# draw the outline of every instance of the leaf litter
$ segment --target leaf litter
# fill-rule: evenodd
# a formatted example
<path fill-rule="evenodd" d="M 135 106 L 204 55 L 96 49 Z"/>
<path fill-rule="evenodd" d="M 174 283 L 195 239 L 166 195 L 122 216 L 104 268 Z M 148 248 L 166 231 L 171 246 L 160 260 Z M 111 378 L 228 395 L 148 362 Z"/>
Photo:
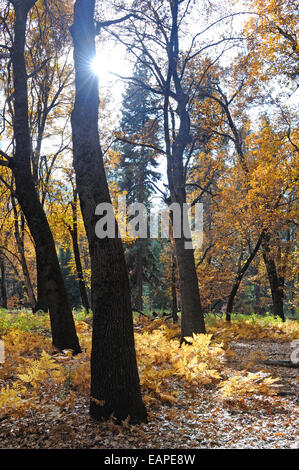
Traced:
<path fill-rule="evenodd" d="M 234 333 L 234 327 L 219 334 L 212 329 L 206 338 L 193 337 L 196 347 L 178 348 L 178 327 L 166 325 L 159 320 L 147 324 L 135 322 L 137 354 L 143 395 L 148 411 L 149 423 L 131 426 L 127 420 L 118 426 L 112 418 L 106 423 L 94 422 L 89 416 L 89 380 L 90 328 L 81 323 L 77 325 L 84 352 L 74 359 L 68 352 L 56 354 L 51 348 L 50 341 L 42 337 L 42 350 L 37 335 L 11 332 L 7 362 L 0 369 L 0 386 L 3 398 L 5 389 L 8 397 L 0 413 L 0 448 L 36 449 L 40 448 L 89 449 L 189 449 L 246 448 L 257 449 L 272 448 L 299 449 L 299 393 L 297 369 L 269 365 L 266 359 L 284 360 L 290 357 L 290 345 L 286 338 L 271 337 L 271 331 L 267 337 L 244 337 Z"/>

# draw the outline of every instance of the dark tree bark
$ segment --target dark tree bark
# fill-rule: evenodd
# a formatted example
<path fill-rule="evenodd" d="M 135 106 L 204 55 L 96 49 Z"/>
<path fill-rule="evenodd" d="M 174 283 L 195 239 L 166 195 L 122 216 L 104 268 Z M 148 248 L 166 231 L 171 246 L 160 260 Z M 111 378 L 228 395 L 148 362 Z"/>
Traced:
<path fill-rule="evenodd" d="M 137 248 L 137 261 L 136 265 L 137 277 L 137 295 L 136 302 L 138 309 L 142 311 L 143 309 L 143 240 L 138 238 L 137 243 L 138 247 Z"/>
<path fill-rule="evenodd" d="M 98 108 L 99 104 L 98 79 L 91 69 L 90 64 L 96 52 L 95 45 L 94 0 L 77 0 L 74 9 L 74 22 L 71 28 L 74 46 L 76 98 L 71 120 L 72 124 L 74 163 L 76 182 L 84 222 L 88 240 L 91 262 L 91 287 L 93 318 L 92 353 L 91 358 L 91 392 L 90 415 L 97 420 L 107 420 L 113 414 L 118 421 L 125 420 L 129 415 L 131 422 L 141 422 L 147 419 L 146 412 L 141 396 L 134 341 L 131 303 L 129 283 L 121 238 L 107 238 L 101 239 L 96 236 L 95 227 L 97 220 L 95 209 L 99 203 L 111 203 L 104 167 L 98 131 Z"/>
<path fill-rule="evenodd" d="M 72 227 L 69 227 L 69 231 L 71 236 L 74 255 L 79 286 L 82 304 L 87 313 L 90 308 L 84 276 L 81 260 L 80 253 L 78 238 L 78 233 L 77 210 L 77 192 L 75 189 L 73 192 L 73 200 L 71 205 L 72 207 Z"/>
<path fill-rule="evenodd" d="M 267 272 L 268 277 L 271 291 L 273 306 L 273 314 L 277 316 L 281 317 L 282 321 L 285 321 L 284 308 L 284 278 L 279 276 L 276 266 L 275 260 L 271 253 L 270 242 L 270 234 L 265 234 L 262 245 L 262 253 Z"/>
<path fill-rule="evenodd" d="M 40 260 L 40 259 L 41 258 L 36 256 L 36 260 L 37 282 L 37 299 L 34 310 L 35 313 L 39 311 L 48 312 L 49 308 L 47 296 L 47 291 L 45 283 L 44 274 L 43 272 L 44 268 L 43 264 Z"/>
<path fill-rule="evenodd" d="M 147 66 L 156 80 L 155 87 L 150 86 L 148 82 L 137 79 L 136 83 L 163 98 L 163 122 L 165 145 L 165 150 L 155 146 L 139 143 L 154 149 L 167 157 L 167 164 L 168 187 L 170 192 L 169 204 L 174 203 L 178 204 L 182 211 L 183 206 L 186 202 L 186 179 L 188 162 L 183 162 L 188 146 L 192 147 L 192 139 L 190 133 L 190 118 L 188 110 L 190 96 L 185 93 L 188 86 L 183 86 L 184 72 L 181 67 L 182 55 L 179 49 L 179 29 L 182 24 L 182 16 L 186 15 L 191 3 L 187 1 L 185 12 L 179 19 L 179 10 L 183 2 L 178 0 L 171 0 L 165 3 L 165 7 L 170 9 L 170 14 L 165 14 L 166 9 L 162 9 L 163 13 L 157 12 L 149 1 L 147 13 L 143 15 L 142 1 L 134 2 L 134 13 L 130 15 L 146 23 L 151 21 L 151 15 L 156 36 L 161 38 L 161 42 L 157 40 L 156 44 L 163 44 L 163 52 L 167 51 L 167 58 L 163 66 L 159 66 L 160 60 L 155 58 L 151 48 L 152 34 L 139 23 L 135 25 L 130 24 L 129 31 L 133 33 L 131 42 L 127 35 L 122 41 L 128 45 L 128 49 L 138 58 L 139 63 Z M 192 336 L 193 333 L 205 333 L 205 327 L 194 257 L 194 250 L 190 248 L 191 234 L 182 234 L 181 238 L 175 238 L 176 255 L 177 259 L 181 303 L 182 321 L 181 342 L 187 336 Z M 99 27 L 106 25 L 108 22 L 99 23 Z M 190 249 L 185 249 L 187 241 Z M 115 37 L 120 37 L 116 32 Z"/>
<path fill-rule="evenodd" d="M 192 141 L 190 133 L 190 118 L 187 109 L 188 97 L 184 92 L 178 72 L 179 52 L 178 25 L 178 10 L 180 2 L 174 1 L 170 3 L 172 20 L 172 24 L 168 50 L 168 73 L 165 85 L 164 108 L 164 129 L 166 144 L 167 166 L 167 171 L 170 194 L 172 203 L 178 203 L 181 209 L 181 214 L 183 214 L 183 204 L 186 203 L 185 170 L 183 156 L 188 145 Z M 175 243 L 181 300 L 181 342 L 186 336 L 190 337 L 194 333 L 205 333 L 205 326 L 203 312 L 201 307 L 201 303 L 193 249 L 187 249 L 185 244 L 191 241 L 191 234 L 183 234 L 183 225 L 181 222 L 181 237 L 174 239 Z M 177 107 L 176 111 L 180 120 L 178 132 L 170 137 L 169 113 L 170 84 L 173 79 L 175 91 L 173 96 L 177 103 Z"/>
<path fill-rule="evenodd" d="M 0 273 L 1 279 L 0 283 L 1 291 L 1 307 L 5 309 L 7 309 L 7 298 L 6 279 L 6 271 L 4 259 L 3 259 L 0 254 Z"/>
<path fill-rule="evenodd" d="M 70 307 L 57 256 L 54 240 L 45 214 L 36 191 L 31 170 L 31 142 L 29 129 L 28 116 L 27 75 L 24 55 L 27 14 L 36 1 L 32 0 L 21 1 L 12 1 L 15 10 L 14 39 L 12 51 L 13 78 L 14 84 L 14 120 L 13 124 L 15 143 L 15 153 L 11 164 L 15 180 L 15 192 L 19 203 L 27 221 L 28 226 L 35 243 L 39 282 L 41 282 L 46 296 L 50 317 L 53 345 L 60 350 L 67 349 L 72 349 L 75 354 L 81 352 Z"/>
<path fill-rule="evenodd" d="M 25 222 L 23 214 L 21 214 L 21 230 L 19 227 L 19 218 L 16 205 L 16 202 L 12 194 L 11 198 L 14 215 L 14 233 L 18 250 L 19 256 L 20 261 L 23 274 L 25 287 L 32 310 L 34 313 L 36 305 L 36 301 L 31 281 L 26 259 L 25 255 L 24 240 L 24 228 Z"/>
<path fill-rule="evenodd" d="M 235 298 L 242 280 L 244 276 L 256 255 L 262 243 L 262 242 L 264 235 L 264 231 L 262 231 L 252 252 L 243 265 L 239 270 L 235 281 L 231 291 L 229 295 L 227 304 L 226 313 L 226 321 L 230 322 L 231 320 L 231 312 L 232 314 Z"/>
<path fill-rule="evenodd" d="M 172 300 L 172 315 L 173 323 L 177 323 L 178 321 L 178 307 L 177 302 L 176 283 L 176 262 L 175 257 L 173 252 L 172 257 L 172 273 L 171 280 Z"/>

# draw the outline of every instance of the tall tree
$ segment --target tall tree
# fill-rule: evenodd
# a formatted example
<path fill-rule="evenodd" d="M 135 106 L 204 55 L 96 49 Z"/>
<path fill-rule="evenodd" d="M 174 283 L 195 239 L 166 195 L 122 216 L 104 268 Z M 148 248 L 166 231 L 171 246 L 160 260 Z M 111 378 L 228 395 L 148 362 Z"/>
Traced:
<path fill-rule="evenodd" d="M 26 0 L 22 2 L 16 0 L 12 2 L 15 11 L 14 34 L 11 58 L 12 58 L 14 91 L 13 99 L 14 105 L 14 115 L 13 126 L 15 145 L 15 151 L 12 159 L 7 155 L 10 168 L 12 169 L 15 181 L 15 190 L 16 196 L 27 221 L 30 231 L 35 243 L 37 262 L 39 269 L 38 275 L 41 277 L 47 297 L 47 304 L 49 309 L 53 343 L 58 349 L 71 349 L 76 353 L 81 351 L 75 329 L 71 308 L 69 304 L 58 260 L 53 237 L 45 214 L 36 191 L 31 169 L 31 142 L 28 117 L 27 73 L 24 53 L 26 25 L 28 13 L 37 1 L 33 0 Z"/>
<path fill-rule="evenodd" d="M 192 147 L 192 141 L 189 110 L 190 98 L 186 77 L 186 68 L 197 44 L 195 40 L 191 40 L 191 46 L 186 56 L 181 60 L 184 54 L 180 47 L 181 34 L 183 34 L 183 26 L 186 18 L 190 12 L 191 2 L 184 2 L 177 0 L 162 1 L 158 0 L 151 2 L 133 1 L 133 11 L 123 6 L 125 11 L 133 12 L 135 18 L 123 34 L 117 31 L 114 36 L 127 45 L 129 51 L 150 70 L 152 79 L 150 83 L 131 77 L 124 77 L 141 84 L 161 98 L 163 137 L 163 147 L 159 152 L 166 157 L 167 165 L 168 188 L 170 193 L 169 204 L 175 203 L 183 214 L 186 197 L 186 168 L 189 160 L 187 155 Z M 195 333 L 205 333 L 205 326 L 194 259 L 194 249 L 190 247 L 191 233 L 185 233 L 182 215 L 180 227 L 176 227 L 181 234 L 175 237 L 175 244 L 178 269 L 182 311 L 181 324 L 181 341 Z M 199 54 L 198 50 L 195 55 Z"/>
<path fill-rule="evenodd" d="M 121 155 L 117 173 L 118 177 L 118 187 L 127 192 L 127 203 L 141 203 L 150 208 L 150 198 L 156 192 L 155 185 L 161 177 L 157 170 L 159 162 L 155 150 L 148 145 L 158 146 L 158 137 L 157 100 L 155 95 L 135 82 L 131 82 L 127 87 L 122 103 L 122 116 L 120 122 L 120 132 L 117 137 L 120 141 L 118 148 Z M 134 306 L 137 310 L 143 311 L 143 287 L 145 280 L 149 277 L 146 272 L 148 261 L 153 260 L 151 252 L 152 245 L 149 239 L 138 238 L 134 245 L 127 248 L 127 261 L 133 262 L 130 279 L 133 292 Z M 143 65 L 137 64 L 134 75 L 136 80 L 146 82 L 150 79 L 148 69 Z M 139 146 L 135 144 L 136 141 L 148 146 Z"/>
<path fill-rule="evenodd" d="M 91 358 L 91 392 L 90 415 L 97 420 L 106 420 L 113 414 L 117 420 L 124 420 L 129 416 L 132 422 L 146 421 L 146 411 L 142 401 L 139 380 L 134 342 L 132 314 L 129 284 L 121 238 L 107 238 L 100 239 L 96 235 L 96 226 L 97 218 L 94 211 L 99 203 L 111 203 L 103 162 L 103 156 L 99 139 L 98 122 L 99 93 L 98 88 L 98 77 L 92 72 L 91 63 L 96 54 L 95 39 L 96 31 L 94 18 L 95 0 L 76 0 L 74 10 L 74 20 L 71 30 L 74 46 L 75 80 L 76 93 L 71 122 L 72 126 L 74 161 L 76 181 L 89 247 L 91 262 L 91 287 L 93 318 L 92 351 Z"/>

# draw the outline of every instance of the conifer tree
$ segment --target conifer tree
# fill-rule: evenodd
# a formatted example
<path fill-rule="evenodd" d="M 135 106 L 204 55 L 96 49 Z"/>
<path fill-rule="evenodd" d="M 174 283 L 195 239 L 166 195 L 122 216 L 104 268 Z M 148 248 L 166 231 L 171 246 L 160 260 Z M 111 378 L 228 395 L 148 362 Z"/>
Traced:
<path fill-rule="evenodd" d="M 139 64 L 135 67 L 134 76 L 135 81 L 130 82 L 123 96 L 122 113 L 120 124 L 120 140 L 119 149 L 121 156 L 118 174 L 118 183 L 121 190 L 127 191 L 127 203 L 142 203 L 149 209 L 151 196 L 156 193 L 155 184 L 160 180 L 160 175 L 157 169 L 159 164 L 155 147 L 158 146 L 159 135 L 157 99 L 150 91 L 138 84 L 139 81 L 146 82 L 150 81 L 149 71 L 145 66 Z M 149 239 L 136 239 L 135 244 L 128 247 L 126 255 L 130 276 L 133 298 L 133 306 L 142 312 L 143 304 L 144 282 L 155 282 L 152 275 L 155 259 L 151 252 L 153 245 Z"/>

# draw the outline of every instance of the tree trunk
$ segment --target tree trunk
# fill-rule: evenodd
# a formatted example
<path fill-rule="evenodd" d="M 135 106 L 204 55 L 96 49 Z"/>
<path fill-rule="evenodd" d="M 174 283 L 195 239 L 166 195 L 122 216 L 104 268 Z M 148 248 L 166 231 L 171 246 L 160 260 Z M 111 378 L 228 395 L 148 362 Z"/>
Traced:
<path fill-rule="evenodd" d="M 79 245 L 78 240 L 78 235 L 77 212 L 77 191 L 74 191 L 74 197 L 72 203 L 72 227 L 69 231 L 71 236 L 74 255 L 78 280 L 82 304 L 83 307 L 88 314 L 90 307 L 86 287 L 84 279 L 84 275 L 81 261 Z"/>
<path fill-rule="evenodd" d="M 264 229 L 260 235 L 254 248 L 252 252 L 243 265 L 239 270 L 238 275 L 237 273 L 237 278 L 233 286 L 228 299 L 226 313 L 226 321 L 230 322 L 231 320 L 231 312 L 232 314 L 235 298 L 242 280 L 244 276 L 256 255 L 261 245 L 265 235 Z"/>
<path fill-rule="evenodd" d="M 195 267 L 193 250 L 185 249 L 184 244 L 185 240 L 182 238 L 176 238 L 175 241 L 179 275 L 179 282 L 181 297 L 181 341 L 184 341 L 184 337 L 192 337 L 193 333 L 205 333 L 205 327 L 204 318 L 202 313 L 200 299 L 197 276 Z"/>
<path fill-rule="evenodd" d="M 12 194 L 11 198 L 14 215 L 14 233 L 18 251 L 19 255 L 20 262 L 24 278 L 25 287 L 31 307 L 33 312 L 35 311 L 36 301 L 31 281 L 26 259 L 25 255 L 24 242 L 24 230 L 25 222 L 23 214 L 21 214 L 21 231 L 19 225 L 19 219 L 17 210 L 16 203 L 14 196 Z"/>
<path fill-rule="evenodd" d="M 270 244 L 270 236 L 267 234 L 264 238 L 262 246 L 263 250 L 263 257 L 265 264 L 269 281 L 271 291 L 273 306 L 273 315 L 281 317 L 282 321 L 285 321 L 284 308 L 284 278 L 281 278 L 278 274 L 275 261 L 271 253 Z"/>
<path fill-rule="evenodd" d="M 36 256 L 36 260 L 37 282 L 37 299 L 36 304 L 34 310 L 34 312 L 42 311 L 44 312 L 48 312 L 49 308 L 47 296 L 47 292 L 44 280 L 43 269 L 43 264 L 40 263 L 40 258 Z"/>
<path fill-rule="evenodd" d="M 143 244 L 144 244 L 142 239 L 138 239 L 137 242 L 138 247 L 137 250 L 137 268 L 136 266 L 137 274 L 137 300 L 136 298 L 137 308 L 141 311 L 143 311 Z"/>
<path fill-rule="evenodd" d="M 15 237 L 17 245 L 21 263 L 21 266 L 24 278 L 25 287 L 32 310 L 35 311 L 36 301 L 31 281 L 25 255 L 24 244 L 23 238 L 21 237 L 18 228 L 18 224 L 16 219 L 15 221 Z"/>
<path fill-rule="evenodd" d="M 43 289 L 46 294 L 50 315 L 53 343 L 59 350 L 72 349 L 74 353 L 81 352 L 69 303 L 58 260 L 53 237 L 46 217 L 37 194 L 32 176 L 30 163 L 31 143 L 29 128 L 28 115 L 27 78 L 24 53 L 26 24 L 28 12 L 35 2 L 34 0 L 27 0 L 22 2 L 13 2 L 15 10 L 14 39 L 12 54 L 14 89 L 14 123 L 15 152 L 13 160 L 12 168 L 15 179 L 15 190 L 18 201 L 26 218 L 28 226 L 35 243 L 39 281 L 42 283 Z"/>
<path fill-rule="evenodd" d="M 1 284 L 1 307 L 5 309 L 7 309 L 7 298 L 6 279 L 6 272 L 4 259 L 1 256 L 0 259 L 0 264 Z"/>
<path fill-rule="evenodd" d="M 241 281 L 241 279 L 238 279 L 234 284 L 229 295 L 226 310 L 226 321 L 229 322 L 231 321 L 231 316 L 233 309 L 236 295 L 238 291 Z"/>
<path fill-rule="evenodd" d="M 88 241 L 91 261 L 91 287 L 93 318 L 92 351 L 91 360 L 91 392 L 90 415 L 97 420 L 107 420 L 112 414 L 119 422 L 130 416 L 131 422 L 139 422 L 146 421 L 146 411 L 142 401 L 139 380 L 134 342 L 130 289 L 121 238 L 107 238 L 101 239 L 96 236 L 95 227 L 97 220 L 95 209 L 99 203 L 111 203 L 103 162 L 103 158 L 98 133 L 98 111 L 99 101 L 97 76 L 92 72 L 90 63 L 95 55 L 95 37 L 94 14 L 95 0 L 76 0 L 74 10 L 74 22 L 71 28 L 74 46 L 76 98 L 71 120 L 72 126 L 74 161 L 77 188 Z"/>
<path fill-rule="evenodd" d="M 183 224 L 183 205 L 186 201 L 183 161 L 183 153 L 187 143 L 189 134 L 185 128 L 187 117 L 182 113 L 179 133 L 172 146 L 172 156 L 168 157 L 168 168 L 167 170 L 171 196 L 171 202 L 179 205 L 181 211 L 180 226 L 181 237 L 174 237 L 174 241 L 179 277 L 179 286 L 181 298 L 181 342 L 183 342 L 185 337 L 192 337 L 193 333 L 206 333 L 204 318 L 202 310 L 197 276 L 194 257 L 194 248 L 186 248 L 186 243 L 190 244 L 191 240 L 191 233 L 184 233 Z M 172 216 L 172 225 L 174 226 L 175 221 Z"/>
<path fill-rule="evenodd" d="M 178 21 L 178 10 L 180 2 L 174 1 L 170 3 L 172 22 L 170 40 L 168 47 L 168 68 L 167 79 L 165 83 L 165 90 L 163 111 L 164 115 L 164 130 L 166 147 L 167 163 L 167 173 L 171 202 L 179 204 L 181 211 L 181 219 L 183 219 L 183 204 L 186 203 L 186 174 L 184 164 L 184 153 L 187 147 L 192 141 L 190 133 L 190 117 L 187 109 L 188 101 L 188 97 L 183 90 L 178 71 L 179 54 Z M 193 334 L 206 333 L 203 312 L 201 307 L 201 303 L 193 249 L 186 249 L 185 242 L 191 243 L 191 234 L 183 234 L 183 220 L 181 220 L 181 238 L 175 238 L 175 246 L 178 269 L 181 300 L 181 342 L 183 342 L 185 337 L 189 337 Z M 175 93 L 174 93 L 177 106 L 176 112 L 179 118 L 178 132 L 170 134 L 169 113 L 169 100 L 171 93 L 171 85 L 172 79 L 174 83 Z"/>
<path fill-rule="evenodd" d="M 178 321 L 178 307 L 177 303 L 176 284 L 176 263 L 174 254 L 172 254 L 172 273 L 171 280 L 172 300 L 172 315 L 173 323 L 177 323 Z"/>

